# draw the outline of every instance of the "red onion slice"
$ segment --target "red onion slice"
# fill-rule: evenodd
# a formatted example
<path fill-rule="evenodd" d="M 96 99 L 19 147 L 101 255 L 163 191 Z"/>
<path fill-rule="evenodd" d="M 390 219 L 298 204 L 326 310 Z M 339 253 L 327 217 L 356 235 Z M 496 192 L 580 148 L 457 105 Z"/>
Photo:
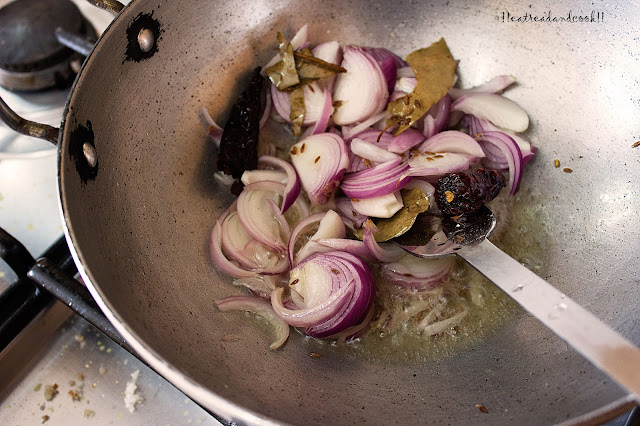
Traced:
<path fill-rule="evenodd" d="M 241 182 L 245 185 L 262 181 L 271 181 L 286 184 L 288 180 L 288 177 L 286 173 L 280 170 L 249 170 L 245 171 L 241 177 Z"/>
<path fill-rule="evenodd" d="M 222 250 L 222 223 L 229 213 L 228 209 L 217 219 L 211 234 L 210 236 L 209 245 L 210 254 L 213 261 L 222 272 L 232 277 L 237 278 L 250 277 L 255 275 L 256 273 L 239 267 L 236 263 L 226 258 Z"/>
<path fill-rule="evenodd" d="M 374 143 L 364 141 L 364 140 L 354 137 L 350 143 L 350 151 L 363 158 L 376 162 L 383 162 L 392 161 L 398 159 L 398 155 L 388 150 L 375 145 Z"/>
<path fill-rule="evenodd" d="M 389 89 L 392 89 L 397 77 L 397 69 L 408 65 L 404 60 L 386 48 L 379 48 L 363 47 L 378 63 L 385 77 Z"/>
<path fill-rule="evenodd" d="M 216 145 L 219 148 L 222 136 L 223 129 L 215 122 L 209 113 L 207 108 L 203 107 L 200 111 L 200 116 L 207 128 L 208 136 Z"/>
<path fill-rule="evenodd" d="M 465 95 L 473 93 L 501 93 L 509 86 L 516 82 L 515 76 L 509 75 L 500 75 L 493 78 L 487 82 L 475 87 L 466 89 L 452 88 L 449 92 L 450 97 L 455 100 Z"/>
<path fill-rule="evenodd" d="M 374 234 L 379 230 L 371 220 L 367 220 L 363 225 L 363 242 L 370 252 L 372 256 L 382 262 L 395 262 L 407 253 L 399 246 L 395 244 L 379 244 L 375 239 Z"/>
<path fill-rule="evenodd" d="M 411 67 L 412 66 L 405 66 L 397 69 L 397 78 L 399 79 L 403 77 L 414 77 L 415 79 L 415 73 Z"/>
<path fill-rule="evenodd" d="M 336 264 L 340 263 L 348 270 L 346 279 L 351 280 L 354 286 L 354 293 L 349 302 L 341 312 L 336 316 L 321 324 L 309 327 L 304 331 L 310 336 L 320 338 L 330 337 L 347 329 L 359 323 L 363 319 L 373 303 L 375 292 L 375 281 L 372 273 L 368 266 L 359 258 L 351 254 L 344 252 L 330 252 L 317 255 L 308 259 L 315 259 L 321 256 L 331 257 L 330 261 L 324 261 L 326 267 L 331 268 L 329 262 Z"/>
<path fill-rule="evenodd" d="M 433 153 L 417 154 L 413 155 L 408 161 L 409 168 L 408 175 L 412 176 L 435 177 L 450 173 L 456 172 L 469 169 L 472 157 L 463 154 L 442 152 L 443 153 Z"/>
<path fill-rule="evenodd" d="M 480 158 L 486 156 L 482 148 L 478 142 L 467 134 L 456 130 L 451 130 L 438 133 L 427 140 L 416 149 L 422 153 L 429 152 L 433 153 L 440 152 L 450 152 L 464 154 Z"/>
<path fill-rule="evenodd" d="M 449 274 L 455 262 L 455 257 L 445 257 L 437 259 L 425 259 L 419 258 L 410 254 L 406 254 L 394 262 L 387 263 L 383 265 L 384 276 L 398 285 L 415 290 L 425 290 L 433 287 L 441 283 Z"/>
<path fill-rule="evenodd" d="M 343 238 L 333 238 L 329 239 L 321 239 L 317 240 L 317 243 L 330 249 L 329 251 L 335 250 L 340 251 L 347 252 L 366 260 L 372 261 L 376 260 L 369 250 L 365 245 L 363 241 Z"/>
<path fill-rule="evenodd" d="M 349 158 L 346 146 L 342 138 L 333 133 L 323 133 L 312 135 L 302 140 L 293 146 L 290 152 L 293 165 L 298 173 L 303 187 L 314 205 L 326 204 L 330 199 L 339 185 L 345 171 L 349 164 Z"/>
<path fill-rule="evenodd" d="M 345 225 L 339 215 L 334 210 L 329 210 L 325 213 L 317 213 L 306 218 L 299 222 L 293 230 L 289 242 L 289 257 L 292 267 L 296 265 L 311 255 L 317 252 L 323 252 L 330 251 L 325 247 L 316 244 L 316 240 L 330 238 L 344 238 L 346 235 Z M 299 237 L 310 228 L 317 225 L 317 230 L 301 248 L 299 245 Z"/>
<path fill-rule="evenodd" d="M 423 126 L 423 133 L 427 139 L 437 134 L 436 124 L 435 120 L 431 115 L 427 114 L 424 119 Z"/>
<path fill-rule="evenodd" d="M 367 218 L 367 216 L 358 213 L 353 207 L 351 198 L 345 197 L 337 197 L 334 201 L 336 207 L 343 219 L 343 223 L 347 226 L 351 228 L 352 230 L 359 229 L 364 222 Z"/>
<path fill-rule="evenodd" d="M 388 87 L 384 76 L 377 62 L 365 51 L 361 48 L 356 46 L 345 46 L 341 66 L 348 71 L 338 75 L 334 88 L 333 99 L 338 105 L 333 115 L 334 122 L 338 125 L 348 125 L 361 122 L 383 110 L 386 104 L 388 96 Z"/>
<path fill-rule="evenodd" d="M 487 93 L 472 93 L 461 97 L 453 103 L 451 107 L 452 111 L 461 111 L 489 121 L 497 126 L 518 132 L 523 132 L 529 127 L 529 119 L 527 114 L 518 104 L 511 100 L 500 95 Z"/>
<path fill-rule="evenodd" d="M 381 218 L 389 218 L 391 217 L 404 206 L 402 198 L 398 190 L 392 193 L 378 197 L 357 199 L 352 200 L 352 204 L 353 210 L 363 216 Z"/>
<path fill-rule="evenodd" d="M 523 161 L 521 152 L 517 143 L 508 135 L 502 132 L 493 131 L 489 131 L 478 134 L 478 140 L 482 143 L 488 143 L 496 146 L 502 151 L 508 163 L 509 169 L 509 182 L 508 186 L 510 195 L 515 195 L 519 188 L 523 170 Z"/>
<path fill-rule="evenodd" d="M 285 343 L 288 338 L 290 329 L 288 324 L 283 320 L 277 316 L 270 303 L 263 299 L 257 297 L 241 296 L 231 296 L 225 298 L 219 299 L 215 301 L 217 308 L 224 312 L 234 310 L 249 311 L 261 316 L 274 326 L 276 334 L 276 339 L 269 345 L 270 349 L 275 350 L 279 348 Z"/>
<path fill-rule="evenodd" d="M 391 152 L 400 154 L 405 152 L 424 141 L 426 136 L 421 132 L 417 130 L 411 128 L 406 130 L 399 135 L 393 138 L 387 149 Z"/>
<path fill-rule="evenodd" d="M 282 214 L 287 211 L 292 204 L 293 204 L 300 194 L 301 186 L 300 180 L 293 166 L 288 162 L 276 157 L 263 155 L 258 158 L 258 167 L 262 169 L 269 167 L 278 168 L 285 172 L 287 177 L 287 182 L 284 189 L 282 205 L 280 211 Z"/>
<path fill-rule="evenodd" d="M 411 178 L 405 174 L 409 169 L 409 165 L 403 162 L 399 157 L 397 160 L 386 162 L 366 170 L 353 173 L 345 174 L 341 187 L 342 191 L 351 198 L 361 199 L 364 198 L 371 198 L 389 194 L 403 188 L 409 182 Z"/>
<path fill-rule="evenodd" d="M 275 288 L 280 287 L 281 275 L 256 275 L 252 277 L 245 277 L 236 279 L 231 283 L 238 287 L 245 287 L 257 296 L 270 301 L 271 294 Z"/>
<path fill-rule="evenodd" d="M 346 126 L 342 126 L 342 135 L 345 140 L 353 138 L 377 123 L 386 119 L 387 111 L 383 111 L 370 117 L 370 118 L 366 120 L 361 123 L 357 124 L 352 127 Z M 378 130 L 378 136 L 380 133 Z"/>
<path fill-rule="evenodd" d="M 291 310 L 285 307 L 282 298 L 284 288 L 278 288 L 272 293 L 271 302 L 274 312 L 289 325 L 296 327 L 309 327 L 326 321 L 338 314 L 353 295 L 354 285 L 347 285 L 337 289 L 322 303 L 308 308 Z"/>
<path fill-rule="evenodd" d="M 448 94 L 446 95 L 429 108 L 428 114 L 434 117 L 436 128 L 436 133 L 442 131 L 447 125 L 449 120 L 451 104 L 451 99 Z"/>
<path fill-rule="evenodd" d="M 286 230 L 282 228 L 283 219 L 278 212 L 274 212 L 271 206 L 268 202 L 270 200 L 274 202 L 279 199 L 284 191 L 284 185 L 276 182 L 266 181 L 262 181 L 247 185 L 237 199 L 237 210 L 240 221 L 248 233 L 256 240 L 273 251 L 280 254 L 285 253 L 287 249 L 287 245 L 283 238 L 286 234 Z"/>
<path fill-rule="evenodd" d="M 525 164 L 532 159 L 536 151 L 536 148 L 532 146 L 530 142 L 525 139 L 521 136 L 515 133 L 505 129 L 501 129 L 495 126 L 486 120 L 469 115 L 465 116 L 465 124 L 468 128 L 471 135 L 488 131 L 501 131 L 512 137 L 519 147 Z M 506 164 L 506 159 L 504 161 Z"/>
<path fill-rule="evenodd" d="M 325 42 L 318 45 L 312 50 L 313 55 L 317 58 L 333 64 L 340 64 L 342 61 L 342 50 L 340 44 L 336 41 L 328 41 L 330 42 Z M 333 90 L 337 76 L 333 76 L 319 80 L 320 87 L 326 90 L 331 94 Z"/>
<path fill-rule="evenodd" d="M 404 94 L 411 94 L 417 85 L 417 79 L 413 76 L 411 77 L 402 77 L 398 78 L 394 87 L 394 92 L 401 92 Z"/>

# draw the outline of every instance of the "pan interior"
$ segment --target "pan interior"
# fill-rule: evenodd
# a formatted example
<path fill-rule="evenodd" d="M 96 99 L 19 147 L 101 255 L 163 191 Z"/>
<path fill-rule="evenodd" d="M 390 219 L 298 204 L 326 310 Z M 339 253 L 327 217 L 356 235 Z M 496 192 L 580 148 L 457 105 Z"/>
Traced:
<path fill-rule="evenodd" d="M 425 361 L 370 360 L 346 355 L 341 350 L 295 334 L 281 351 L 269 351 L 270 329 L 240 314 L 221 314 L 212 304 L 216 298 L 239 293 L 215 268 L 208 255 L 208 237 L 216 218 L 233 199 L 215 179 L 215 147 L 207 138 L 197 111 L 206 106 L 218 122 L 224 124 L 229 107 L 252 68 L 271 58 L 277 30 L 290 37 L 303 23 L 309 23 L 311 40 L 383 46 L 404 55 L 444 37 L 459 64 L 460 86 L 471 87 L 499 74 L 514 74 L 520 83 L 507 94 L 529 112 L 532 126 L 527 135 L 540 150 L 525 172 L 524 183 L 512 214 L 514 228 L 537 235 L 532 240 L 542 251 L 540 274 L 634 342 L 640 344 L 637 226 L 640 211 L 638 154 L 630 145 L 640 137 L 634 121 L 640 114 L 638 79 L 629 70 L 637 66 L 638 48 L 630 32 L 639 11 L 637 5 L 618 6 L 601 22 L 589 24 L 504 22 L 503 15 L 523 9 L 510 3 L 377 1 L 304 2 L 270 1 L 215 2 L 199 0 L 185 4 L 140 0 L 132 3 L 106 32 L 78 78 L 65 120 L 60 162 L 61 200 L 68 232 L 91 286 L 115 318 L 156 357 L 207 390 L 198 399 L 214 412 L 242 419 L 241 410 L 288 423 L 370 422 L 425 423 L 480 421 L 490 423 L 530 423 L 556 423 L 591 411 L 622 397 L 624 393 L 533 319 L 520 312 L 483 340 L 449 357 Z M 156 53 L 147 59 L 127 61 L 127 27 L 142 13 L 161 23 Z M 72 135 L 80 127 L 91 130 L 98 161 L 94 176 L 81 176 L 70 152 Z M 533 14 L 591 14 L 591 10 L 538 3 L 525 10 Z M 224 397 L 241 409 L 222 407 L 208 392 Z M 530 250 L 515 243 L 509 249 L 514 256 L 526 257 Z M 554 168 L 554 158 L 573 169 L 573 174 Z M 321 347 L 323 358 L 307 356 Z M 475 404 L 485 405 L 490 413 L 481 413 Z"/>

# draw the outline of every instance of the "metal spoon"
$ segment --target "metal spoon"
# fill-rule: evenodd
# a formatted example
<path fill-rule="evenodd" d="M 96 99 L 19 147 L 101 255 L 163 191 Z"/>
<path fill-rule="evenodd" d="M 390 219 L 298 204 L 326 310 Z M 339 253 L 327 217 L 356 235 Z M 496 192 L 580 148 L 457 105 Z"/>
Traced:
<path fill-rule="evenodd" d="M 623 387 L 640 403 L 640 349 L 620 335 L 578 304 L 495 246 L 487 238 L 495 228 L 496 218 L 486 206 L 473 214 L 444 219 L 433 237 L 424 245 L 402 247 L 415 256 L 426 258 L 436 258 L 454 254 L 458 255 L 504 291 L 530 313 L 571 346 L 579 353 Z"/>

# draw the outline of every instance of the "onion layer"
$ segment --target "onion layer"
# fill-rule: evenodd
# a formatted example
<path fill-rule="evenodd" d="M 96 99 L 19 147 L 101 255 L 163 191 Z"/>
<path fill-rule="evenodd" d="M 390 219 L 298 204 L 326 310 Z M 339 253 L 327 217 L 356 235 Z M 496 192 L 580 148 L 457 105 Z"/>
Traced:
<path fill-rule="evenodd" d="M 389 194 L 403 188 L 409 182 L 411 178 L 404 173 L 409 169 L 409 165 L 403 162 L 400 157 L 395 160 L 386 162 L 366 170 L 353 173 L 346 174 L 343 180 L 341 187 L 342 191 L 349 197 L 358 199 L 378 197 Z"/>

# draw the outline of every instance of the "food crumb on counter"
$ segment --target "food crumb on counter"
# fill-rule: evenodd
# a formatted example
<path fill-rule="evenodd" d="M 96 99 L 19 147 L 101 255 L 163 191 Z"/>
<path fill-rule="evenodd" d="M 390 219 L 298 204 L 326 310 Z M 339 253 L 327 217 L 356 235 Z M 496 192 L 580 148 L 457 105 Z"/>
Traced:
<path fill-rule="evenodd" d="M 554 166 L 555 168 L 559 168 L 560 166 L 560 161 L 558 159 L 554 159 Z"/>
<path fill-rule="evenodd" d="M 51 418 L 47 415 L 43 415 L 42 418 L 42 424 L 43 424 L 49 420 Z"/>
<path fill-rule="evenodd" d="M 84 375 L 80 372 L 77 373 L 77 378 L 82 381 L 84 380 Z"/>
<path fill-rule="evenodd" d="M 636 148 L 636 147 L 640 146 L 640 140 L 638 141 L 636 141 L 633 145 L 632 143 L 632 148 Z"/>
<path fill-rule="evenodd" d="M 59 393 L 57 384 L 52 384 L 54 385 L 46 385 L 44 391 L 44 396 L 46 401 L 50 401 Z"/>
<path fill-rule="evenodd" d="M 323 356 L 322 354 L 315 352 L 310 352 L 309 355 L 310 357 L 315 358 L 322 358 Z"/>
<path fill-rule="evenodd" d="M 34 388 L 34 392 L 36 392 L 40 391 L 41 387 L 42 387 L 42 383 L 38 383 Z"/>
<path fill-rule="evenodd" d="M 131 374 L 131 380 L 126 383 L 125 394 L 124 398 L 125 406 L 129 411 L 131 413 L 135 412 L 137 405 L 142 404 L 143 398 L 137 393 L 137 382 L 139 375 L 140 371 L 136 370 L 135 372 Z"/>
<path fill-rule="evenodd" d="M 476 404 L 475 403 L 475 407 L 479 409 L 482 413 L 488 413 L 489 411 L 484 405 Z"/>
<path fill-rule="evenodd" d="M 90 418 L 94 416 L 95 415 L 95 411 L 89 409 L 85 409 L 84 412 L 84 417 L 86 418 Z"/>
<path fill-rule="evenodd" d="M 570 168 L 566 167 L 564 169 L 563 167 L 563 172 L 567 173 L 571 173 L 574 171 Z"/>
<path fill-rule="evenodd" d="M 101 375 L 105 375 L 107 371 L 105 367 L 101 363 L 101 366 L 99 368 L 99 372 Z"/>

